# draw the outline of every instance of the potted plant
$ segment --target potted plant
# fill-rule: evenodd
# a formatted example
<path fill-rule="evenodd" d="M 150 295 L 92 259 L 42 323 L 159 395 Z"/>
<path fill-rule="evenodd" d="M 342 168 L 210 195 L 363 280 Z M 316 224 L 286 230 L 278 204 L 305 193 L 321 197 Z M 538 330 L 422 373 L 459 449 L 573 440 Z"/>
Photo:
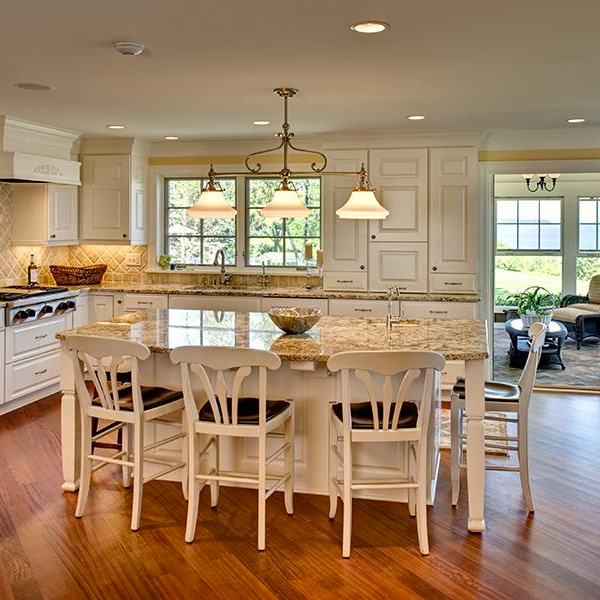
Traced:
<path fill-rule="evenodd" d="M 160 255 L 158 261 L 157 260 L 158 267 L 164 270 L 169 269 L 171 262 L 172 259 L 170 255 Z"/>
<path fill-rule="evenodd" d="M 523 322 L 523 325 L 528 328 L 535 322 L 541 322 L 548 326 L 552 317 L 552 311 L 556 306 L 559 295 L 551 293 L 546 289 L 540 286 L 532 286 L 521 292 L 508 296 L 506 301 L 516 305 L 519 315 Z"/>

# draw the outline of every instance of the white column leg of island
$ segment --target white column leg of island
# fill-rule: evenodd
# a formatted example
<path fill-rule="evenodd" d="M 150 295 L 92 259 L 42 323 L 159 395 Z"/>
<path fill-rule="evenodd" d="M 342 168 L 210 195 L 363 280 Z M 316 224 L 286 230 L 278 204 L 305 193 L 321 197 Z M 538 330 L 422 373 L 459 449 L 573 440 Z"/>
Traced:
<path fill-rule="evenodd" d="M 481 532 L 485 530 L 484 509 L 485 475 L 485 449 L 483 423 L 485 409 L 484 388 L 484 360 L 466 360 L 465 365 L 465 372 L 466 392 L 465 409 L 467 420 L 467 464 L 468 506 L 469 513 L 468 524 L 468 529 L 473 532 Z"/>
<path fill-rule="evenodd" d="M 63 481 L 62 487 L 63 491 L 76 492 L 79 486 L 80 466 L 80 417 L 78 401 L 75 389 L 72 361 L 70 354 L 61 342 L 60 363 L 60 387 L 62 392 L 61 411 L 61 434 Z"/>

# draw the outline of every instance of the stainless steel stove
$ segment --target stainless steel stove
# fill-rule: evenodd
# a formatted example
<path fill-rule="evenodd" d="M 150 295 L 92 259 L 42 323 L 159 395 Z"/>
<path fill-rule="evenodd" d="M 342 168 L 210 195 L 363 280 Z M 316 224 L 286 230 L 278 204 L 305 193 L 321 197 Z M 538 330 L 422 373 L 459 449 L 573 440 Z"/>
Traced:
<path fill-rule="evenodd" d="M 12 286 L 10 287 L 0 288 L 0 302 L 6 302 L 6 326 L 12 326 L 60 315 L 75 311 L 76 307 L 75 299 L 79 292 L 62 287 L 40 286 Z"/>

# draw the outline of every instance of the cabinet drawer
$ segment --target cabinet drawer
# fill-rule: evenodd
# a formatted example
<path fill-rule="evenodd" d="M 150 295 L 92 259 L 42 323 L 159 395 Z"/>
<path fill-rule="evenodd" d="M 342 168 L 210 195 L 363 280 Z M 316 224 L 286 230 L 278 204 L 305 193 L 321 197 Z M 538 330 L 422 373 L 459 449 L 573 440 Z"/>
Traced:
<path fill-rule="evenodd" d="M 72 318 L 72 314 L 64 315 L 63 316 L 24 324 L 9 328 L 6 333 L 6 362 L 10 363 L 14 361 L 36 356 L 42 353 L 58 348 L 59 342 L 55 337 L 57 333 L 71 328 Z"/>
<path fill-rule="evenodd" d="M 467 293 L 471 293 L 475 291 L 476 281 L 476 276 L 473 274 L 442 274 L 436 273 L 429 276 L 430 291 L 435 292 Z"/>
<path fill-rule="evenodd" d="M 5 402 L 11 401 L 59 383 L 60 375 L 60 364 L 59 351 L 52 351 L 40 357 L 17 362 L 6 366 L 5 373 Z"/>
<path fill-rule="evenodd" d="M 168 295 L 164 294 L 125 294 L 123 298 L 123 310 L 126 312 L 133 312 L 145 309 L 164 309 L 168 308 Z"/>
<path fill-rule="evenodd" d="M 261 302 L 261 308 L 262 312 L 266 312 L 274 307 L 291 307 L 314 308 L 322 310 L 324 315 L 328 315 L 328 300 L 320 298 L 263 298 Z"/>
<path fill-rule="evenodd" d="M 323 288 L 329 290 L 353 290 L 358 291 L 367 290 L 368 284 L 368 277 L 367 273 L 355 273 L 334 272 L 330 273 L 324 273 L 323 280 Z"/>
<path fill-rule="evenodd" d="M 461 302 L 402 302 L 402 311 L 405 318 L 427 318 L 450 319 L 472 319 L 476 318 L 477 305 L 475 303 Z"/>
<path fill-rule="evenodd" d="M 355 300 L 333 299 L 329 301 L 329 316 L 360 316 L 376 318 L 383 318 L 387 316 L 388 304 L 387 300 Z M 396 317 L 399 313 L 399 305 L 398 301 L 392 301 L 392 312 Z"/>
<path fill-rule="evenodd" d="M 261 297 L 255 297 L 212 296 L 204 295 L 171 295 L 169 298 L 169 307 L 177 309 L 198 310 L 234 311 L 247 312 L 261 312 Z"/>

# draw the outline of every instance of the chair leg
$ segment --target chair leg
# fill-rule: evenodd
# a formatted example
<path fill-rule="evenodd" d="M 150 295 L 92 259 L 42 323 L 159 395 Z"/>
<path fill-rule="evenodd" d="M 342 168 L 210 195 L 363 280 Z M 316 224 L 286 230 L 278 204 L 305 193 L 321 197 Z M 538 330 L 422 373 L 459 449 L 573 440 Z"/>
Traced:
<path fill-rule="evenodd" d="M 264 550 L 266 546 L 265 538 L 266 518 L 266 437 L 263 432 L 258 439 L 258 550 Z"/>
<path fill-rule="evenodd" d="M 337 501 L 338 495 L 337 488 L 332 480 L 337 477 L 337 457 L 333 451 L 332 446 L 337 445 L 337 431 L 332 411 L 330 406 L 329 413 L 329 425 L 328 448 L 328 479 L 330 504 L 329 513 L 329 518 L 332 519 L 335 517 L 337 510 Z"/>
<path fill-rule="evenodd" d="M 215 474 L 218 474 L 220 470 L 220 440 L 219 436 L 215 436 L 214 447 L 213 445 L 214 459 L 214 470 Z M 219 481 L 214 480 L 210 482 L 211 494 L 211 507 L 215 509 L 218 505 L 219 499 Z"/>
<path fill-rule="evenodd" d="M 143 477 L 144 464 L 143 447 L 143 433 L 144 423 L 138 420 L 133 426 L 133 430 L 134 440 L 133 444 L 134 448 L 134 454 L 133 458 L 134 466 L 133 499 L 131 525 L 132 530 L 137 531 L 140 525 L 142 501 Z"/>
<path fill-rule="evenodd" d="M 517 427 L 518 427 L 518 442 L 519 448 L 518 452 L 519 468 L 519 472 L 524 498 L 530 513 L 534 513 L 534 507 L 531 493 L 529 477 L 528 444 L 528 430 L 527 415 L 519 415 Z"/>
<path fill-rule="evenodd" d="M 413 481 L 417 481 L 416 460 L 416 445 L 409 443 L 405 445 L 408 453 L 408 475 Z M 408 488 L 407 492 L 408 500 L 408 508 L 410 516 L 413 517 L 416 515 L 416 492 L 414 488 Z"/>
<path fill-rule="evenodd" d="M 198 512 L 200 488 L 200 483 L 197 478 L 199 457 L 198 456 L 198 435 L 193 431 L 189 431 L 187 441 L 188 455 L 187 459 L 188 465 L 188 505 L 185 537 L 185 541 L 189 543 L 194 541 Z"/>
<path fill-rule="evenodd" d="M 284 459 L 285 463 L 285 470 L 289 477 L 285 484 L 284 492 L 284 496 L 286 512 L 291 516 L 293 513 L 293 502 L 294 480 L 294 416 L 292 411 L 292 415 L 285 421 L 284 428 L 284 440 L 286 444 L 289 444 L 289 448 L 285 451 L 285 455 Z"/>
<path fill-rule="evenodd" d="M 418 487 L 416 491 L 417 500 L 416 505 L 417 533 L 418 533 L 419 547 L 421 554 L 425 555 L 429 554 L 427 519 L 426 492 L 426 472 L 425 455 L 419 446 L 418 451 L 417 467 Z"/>
<path fill-rule="evenodd" d="M 351 544 L 352 516 L 352 492 L 351 488 L 352 478 L 352 454 L 351 443 L 349 436 L 345 436 L 343 443 L 344 448 L 343 453 L 344 460 L 343 469 L 343 531 L 342 557 L 346 558 L 350 558 Z"/>
<path fill-rule="evenodd" d="M 124 460 L 130 461 L 132 456 L 133 432 L 133 426 L 130 424 L 124 424 L 123 428 L 119 431 L 122 431 L 122 447 L 125 452 L 124 456 Z M 125 488 L 129 488 L 131 485 L 131 467 L 127 466 L 122 466 L 123 486 Z"/>
<path fill-rule="evenodd" d="M 91 419 L 86 416 L 82 416 L 81 447 L 81 464 L 79 488 L 78 497 L 75 514 L 76 517 L 82 517 L 84 513 L 90 487 L 91 477 L 92 461 L 88 456 L 92 454 L 92 426 Z"/>
<path fill-rule="evenodd" d="M 188 454 L 189 452 L 187 444 L 187 436 L 182 438 L 182 461 L 184 464 L 181 475 L 182 491 L 183 496 L 185 500 L 189 500 L 189 490 L 188 483 L 189 485 L 188 468 Z M 182 431 L 188 435 L 190 434 L 187 430 L 187 422 L 185 418 L 185 411 L 183 411 L 181 420 L 182 426 Z"/>
<path fill-rule="evenodd" d="M 462 421 L 460 408 L 458 406 L 458 395 L 451 393 L 451 417 L 450 421 L 451 455 L 450 467 L 451 471 L 452 506 L 457 506 L 460 489 L 460 467 L 462 447 L 460 440 Z"/>

